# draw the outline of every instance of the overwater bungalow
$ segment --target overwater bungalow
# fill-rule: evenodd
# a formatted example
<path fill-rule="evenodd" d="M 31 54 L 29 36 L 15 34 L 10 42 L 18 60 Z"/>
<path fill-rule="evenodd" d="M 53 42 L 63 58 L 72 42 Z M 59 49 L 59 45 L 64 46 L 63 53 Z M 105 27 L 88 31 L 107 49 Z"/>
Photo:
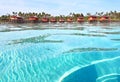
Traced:
<path fill-rule="evenodd" d="M 92 23 L 93 22 L 97 22 L 97 16 L 89 16 L 88 18 L 88 22 Z"/>
<path fill-rule="evenodd" d="M 9 22 L 9 18 L 1 18 L 1 20 L 0 18 L 1 22 L 6 23 L 4 22 Z"/>
<path fill-rule="evenodd" d="M 99 21 L 102 22 L 110 22 L 110 17 L 106 16 L 101 16 L 103 17 L 100 17 Z"/>
<path fill-rule="evenodd" d="M 73 18 L 72 17 L 68 17 L 67 20 L 67 22 L 72 23 L 73 22 Z"/>
<path fill-rule="evenodd" d="M 9 21 L 13 23 L 23 23 L 24 21 L 24 19 L 22 17 L 18 16 L 10 16 L 10 20 Z"/>
<path fill-rule="evenodd" d="M 50 20 L 51 23 L 56 23 L 57 21 L 58 20 L 54 17 L 51 17 Z"/>
<path fill-rule="evenodd" d="M 38 17 L 34 16 L 32 16 L 28 18 L 28 22 L 35 23 L 37 23 L 39 21 Z"/>
<path fill-rule="evenodd" d="M 84 22 L 84 17 L 78 17 L 77 20 L 77 22 L 82 23 L 80 22 Z"/>
<path fill-rule="evenodd" d="M 46 23 L 49 22 L 49 18 L 45 17 L 44 16 L 41 20 L 42 23 Z"/>
<path fill-rule="evenodd" d="M 58 21 L 60 22 L 58 23 L 64 23 L 65 21 L 65 19 L 61 17 L 61 19 L 60 17 Z"/>

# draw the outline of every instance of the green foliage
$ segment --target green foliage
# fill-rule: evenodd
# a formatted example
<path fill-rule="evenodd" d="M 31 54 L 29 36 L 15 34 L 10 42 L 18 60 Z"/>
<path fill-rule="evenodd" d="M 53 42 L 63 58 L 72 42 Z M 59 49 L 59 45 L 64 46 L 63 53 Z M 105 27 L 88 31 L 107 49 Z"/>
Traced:
<path fill-rule="evenodd" d="M 65 16 L 66 15 L 53 16 L 50 14 L 43 12 L 39 13 L 31 12 L 26 13 L 22 12 L 12 12 L 12 15 L 20 16 L 24 18 L 25 19 L 26 19 L 31 16 L 36 16 L 40 19 L 43 17 L 55 17 L 57 20 L 61 17 L 63 17 L 66 21 L 67 17 L 72 17 L 74 21 L 75 19 L 76 21 L 77 17 L 84 17 L 85 21 L 87 21 L 88 17 L 89 16 L 93 14 L 89 13 L 85 13 L 87 14 L 85 15 L 82 13 L 69 13 L 69 15 Z M 112 11 L 108 12 L 96 12 L 94 15 L 98 16 L 98 18 L 101 16 L 108 16 L 113 20 L 119 20 L 120 22 L 120 12 L 115 11 Z M 7 20 L 8 20 L 11 15 L 3 15 L 0 17 L 0 21 Z"/>

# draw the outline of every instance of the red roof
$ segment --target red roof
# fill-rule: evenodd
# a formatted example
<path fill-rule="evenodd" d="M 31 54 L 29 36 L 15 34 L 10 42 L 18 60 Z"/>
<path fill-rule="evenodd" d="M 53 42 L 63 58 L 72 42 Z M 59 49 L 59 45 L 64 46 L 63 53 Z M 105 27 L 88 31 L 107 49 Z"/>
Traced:
<path fill-rule="evenodd" d="M 97 18 L 97 16 L 89 16 L 89 18 Z"/>
<path fill-rule="evenodd" d="M 99 18 L 106 18 L 107 19 L 111 17 L 107 16 L 102 16 Z"/>
<path fill-rule="evenodd" d="M 106 22 L 104 21 L 109 22 L 110 22 L 110 17 L 106 16 L 101 16 L 99 20 L 101 22 Z"/>
<path fill-rule="evenodd" d="M 73 22 L 73 20 L 70 16 L 70 18 L 67 18 L 67 22 Z"/>
<path fill-rule="evenodd" d="M 84 19 L 84 17 L 78 17 L 78 19 Z"/>
<path fill-rule="evenodd" d="M 57 21 L 56 18 L 52 17 L 53 18 L 50 18 L 51 23 L 52 22 L 56 22 Z"/>
<path fill-rule="evenodd" d="M 38 20 L 38 17 L 34 16 L 32 16 L 27 19 L 31 21 Z"/>
<path fill-rule="evenodd" d="M 60 19 L 59 17 L 59 22 L 65 22 L 65 19 L 61 17 Z"/>
<path fill-rule="evenodd" d="M 22 17 L 16 16 L 11 16 L 10 18 L 11 20 L 15 20 L 24 19 Z"/>
<path fill-rule="evenodd" d="M 97 16 L 89 16 L 88 21 L 91 22 L 97 21 Z"/>
<path fill-rule="evenodd" d="M 49 19 L 45 17 L 40 20 L 43 22 L 49 22 Z"/>
<path fill-rule="evenodd" d="M 79 22 L 84 22 L 84 17 L 78 17 L 77 20 Z"/>
<path fill-rule="evenodd" d="M 63 18 L 59 18 L 59 21 L 65 21 L 65 19 Z"/>

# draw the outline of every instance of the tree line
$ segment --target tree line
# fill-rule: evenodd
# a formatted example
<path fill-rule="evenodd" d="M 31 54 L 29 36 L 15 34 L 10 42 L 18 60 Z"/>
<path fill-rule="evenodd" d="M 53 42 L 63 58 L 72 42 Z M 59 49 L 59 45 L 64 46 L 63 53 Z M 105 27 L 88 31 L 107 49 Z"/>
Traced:
<path fill-rule="evenodd" d="M 21 12 L 12 12 L 12 14 L 9 14 L 0 16 L 0 21 L 5 21 L 9 19 L 10 17 L 10 16 L 14 15 L 24 17 L 22 18 L 27 19 L 29 17 L 33 16 L 37 16 L 39 19 L 43 17 L 53 17 L 57 18 L 57 19 L 61 17 L 65 18 L 69 17 L 73 17 L 73 19 L 76 19 L 78 17 L 84 17 L 86 21 L 88 17 L 92 15 L 91 13 L 86 13 L 86 15 L 85 15 L 82 13 L 69 13 L 69 14 L 65 16 L 66 15 L 53 16 L 50 14 L 43 12 L 39 13 L 31 12 L 27 13 Z M 111 11 L 109 12 L 97 12 L 94 14 L 92 14 L 99 17 L 102 16 L 108 16 L 112 19 L 110 20 L 119 20 L 120 22 L 120 12 L 115 11 Z"/>

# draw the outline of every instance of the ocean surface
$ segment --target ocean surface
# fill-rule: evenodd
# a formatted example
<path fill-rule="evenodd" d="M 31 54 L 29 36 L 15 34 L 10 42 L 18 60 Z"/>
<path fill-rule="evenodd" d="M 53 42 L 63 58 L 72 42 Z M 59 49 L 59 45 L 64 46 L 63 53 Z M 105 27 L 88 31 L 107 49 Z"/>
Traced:
<path fill-rule="evenodd" d="M 50 24 L 52 23 L 44 24 L 40 23 L 38 24 L 0 24 L 0 82 L 120 82 L 120 23 L 97 23 L 93 24 L 85 23 L 80 24 L 78 23 L 67 23 L 59 24 L 61 23 L 54 24 Z"/>

